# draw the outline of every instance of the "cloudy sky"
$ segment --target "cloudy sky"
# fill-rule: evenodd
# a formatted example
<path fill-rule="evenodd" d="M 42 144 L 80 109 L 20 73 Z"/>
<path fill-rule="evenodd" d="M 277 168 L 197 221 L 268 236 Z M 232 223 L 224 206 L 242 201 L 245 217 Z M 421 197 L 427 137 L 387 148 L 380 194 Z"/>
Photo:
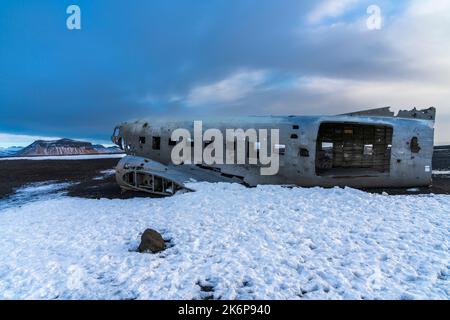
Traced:
<path fill-rule="evenodd" d="M 140 1 L 60 0 L 0 0 L 0 146 L 25 144 L 36 137 L 68 137 L 107 141 L 115 124 L 125 120 L 148 116 L 153 117 L 220 115 L 251 114 L 299 115 L 336 114 L 368 108 L 390 106 L 394 110 L 434 106 L 438 109 L 436 132 L 436 143 L 450 143 L 450 0 L 370 0 L 334 0 L 312 1 L 288 0 L 144 0 Z M 81 30 L 68 30 L 66 26 L 66 9 L 71 3 L 81 7 Z M 367 28 L 367 9 L 372 3 L 380 7 L 383 20 L 380 31 Z"/>

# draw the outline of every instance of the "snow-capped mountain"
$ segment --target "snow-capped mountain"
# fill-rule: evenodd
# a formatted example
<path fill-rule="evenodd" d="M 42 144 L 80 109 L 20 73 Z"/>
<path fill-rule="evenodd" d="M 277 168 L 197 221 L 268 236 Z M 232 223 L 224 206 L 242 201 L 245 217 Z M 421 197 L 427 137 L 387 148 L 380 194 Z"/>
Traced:
<path fill-rule="evenodd" d="M 83 141 L 79 141 L 68 139 L 61 139 L 52 141 L 37 140 L 28 146 L 15 153 L 14 156 L 18 157 L 27 156 L 38 156 L 49 155 L 53 156 L 62 155 L 74 155 L 97 154 L 106 154 L 123 153 L 118 147 L 105 147 L 102 145 L 93 145 L 92 143 Z"/>
<path fill-rule="evenodd" d="M 3 148 L 0 147 L 0 157 L 4 157 L 11 156 L 15 155 L 17 152 L 23 149 L 23 147 L 11 146 L 13 147 Z"/>

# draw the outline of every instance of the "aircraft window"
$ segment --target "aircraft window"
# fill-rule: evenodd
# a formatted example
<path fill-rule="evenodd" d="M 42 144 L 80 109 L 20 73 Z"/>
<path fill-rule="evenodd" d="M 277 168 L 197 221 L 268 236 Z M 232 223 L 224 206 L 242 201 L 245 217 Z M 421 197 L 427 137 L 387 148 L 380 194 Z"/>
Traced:
<path fill-rule="evenodd" d="M 296 134 L 291 134 L 290 138 L 293 139 L 298 139 L 298 135 Z"/>
<path fill-rule="evenodd" d="M 410 144 L 410 148 L 413 153 L 418 153 L 420 150 L 421 149 L 418 142 L 418 138 L 417 137 L 413 137 L 411 140 Z"/>
<path fill-rule="evenodd" d="M 293 125 L 293 129 L 296 130 L 300 129 L 299 128 L 299 125 Z"/>
<path fill-rule="evenodd" d="M 153 137 L 152 140 L 152 149 L 156 150 L 160 150 L 160 146 L 161 138 L 159 137 Z"/>
<path fill-rule="evenodd" d="M 175 141 L 170 138 L 169 137 L 168 145 L 171 146 L 175 146 L 177 143 L 177 141 Z"/>
<path fill-rule="evenodd" d="M 279 144 L 275 144 L 274 147 L 275 150 L 278 150 L 279 155 L 285 155 L 286 147 L 285 145 Z"/>
<path fill-rule="evenodd" d="M 146 140 L 146 138 L 142 136 L 140 136 L 139 139 L 139 143 L 141 144 L 145 144 Z"/>
<path fill-rule="evenodd" d="M 127 173 L 123 176 L 123 180 L 129 184 L 132 185 L 134 185 L 134 174 L 133 172 L 129 172 Z"/>
<path fill-rule="evenodd" d="M 299 152 L 301 157 L 309 157 L 309 150 L 305 148 L 300 148 L 300 152 Z"/>

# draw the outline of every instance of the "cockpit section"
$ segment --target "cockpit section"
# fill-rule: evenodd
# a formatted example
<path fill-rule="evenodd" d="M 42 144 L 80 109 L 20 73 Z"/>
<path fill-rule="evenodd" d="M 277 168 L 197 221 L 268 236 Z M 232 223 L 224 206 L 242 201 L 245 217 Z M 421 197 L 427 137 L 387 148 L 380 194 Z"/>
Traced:
<path fill-rule="evenodd" d="M 118 126 L 117 125 L 114 129 L 113 134 L 111 138 L 112 142 L 116 145 L 122 150 L 124 150 L 123 139 L 121 135 L 120 134 L 120 127 Z"/>

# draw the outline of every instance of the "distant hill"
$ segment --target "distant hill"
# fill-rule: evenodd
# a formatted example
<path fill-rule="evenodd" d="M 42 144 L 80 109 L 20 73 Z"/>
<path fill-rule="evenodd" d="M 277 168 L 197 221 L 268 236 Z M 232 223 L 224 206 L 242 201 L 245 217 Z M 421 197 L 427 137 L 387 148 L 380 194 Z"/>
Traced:
<path fill-rule="evenodd" d="M 119 147 L 105 147 L 102 145 L 94 145 L 90 142 L 71 140 L 73 139 L 61 139 L 52 141 L 38 140 L 26 147 L 4 156 L 13 156 L 17 157 L 32 156 L 46 156 L 71 155 L 114 154 L 123 152 Z"/>

